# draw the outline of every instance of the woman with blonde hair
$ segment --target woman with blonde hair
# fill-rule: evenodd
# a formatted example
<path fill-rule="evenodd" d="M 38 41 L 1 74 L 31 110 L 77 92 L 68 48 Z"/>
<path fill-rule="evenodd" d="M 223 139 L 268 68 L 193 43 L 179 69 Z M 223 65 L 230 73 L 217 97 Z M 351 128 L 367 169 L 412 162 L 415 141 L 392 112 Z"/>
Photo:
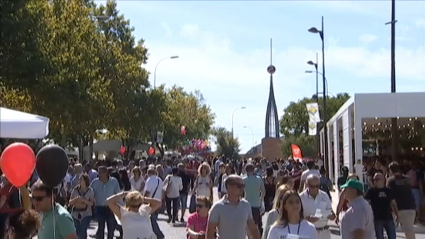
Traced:
<path fill-rule="evenodd" d="M 278 217 L 274 225 L 270 229 L 267 239 L 294 238 L 301 238 L 318 239 L 318 234 L 314 225 L 303 218 L 303 209 L 301 199 L 297 191 L 291 190 L 286 192 L 283 196 L 279 209 Z"/>
<path fill-rule="evenodd" d="M 198 170 L 198 174 L 195 181 L 193 190 L 196 194 L 196 196 L 204 196 L 208 198 L 212 199 L 213 194 L 212 193 L 213 183 L 210 176 L 211 172 L 211 169 L 208 163 L 203 163 L 199 166 Z"/>
<path fill-rule="evenodd" d="M 107 199 L 107 205 L 116 216 L 122 226 L 123 230 L 123 238 L 128 239 L 141 238 L 152 239 L 156 238 L 151 225 L 150 214 L 156 211 L 161 205 L 161 201 L 155 199 L 144 197 L 137 191 L 133 191 L 129 192 L 123 192 L 116 194 L 112 196 Z M 120 206 L 119 201 L 124 198 L 125 206 Z"/>
<path fill-rule="evenodd" d="M 290 188 L 286 185 L 282 185 L 277 188 L 273 202 L 273 209 L 267 213 L 266 218 L 266 222 L 264 226 L 264 230 L 263 232 L 262 239 L 267 239 L 268 234 L 271 226 L 275 223 L 278 217 L 279 212 L 279 208 L 280 208 L 283 196 L 286 192 L 290 190 Z"/>
<path fill-rule="evenodd" d="M 345 197 L 344 191 L 341 191 L 340 195 L 339 196 L 339 200 L 337 206 L 335 223 L 338 224 L 339 222 L 340 214 L 345 212 L 348 208 L 348 202 Z M 359 180 L 359 178 L 356 174 L 352 173 L 350 174 L 349 174 L 346 181 L 350 180 L 351 179 Z"/>

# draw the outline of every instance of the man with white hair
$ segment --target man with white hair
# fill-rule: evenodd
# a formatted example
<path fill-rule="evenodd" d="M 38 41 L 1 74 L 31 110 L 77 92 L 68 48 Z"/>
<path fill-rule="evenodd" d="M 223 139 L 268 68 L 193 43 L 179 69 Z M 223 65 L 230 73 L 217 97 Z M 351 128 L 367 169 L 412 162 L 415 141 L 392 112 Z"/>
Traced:
<path fill-rule="evenodd" d="M 320 178 L 315 174 L 310 174 L 306 179 L 306 188 L 300 195 L 302 203 L 304 215 L 305 219 L 313 223 L 316 228 L 318 235 L 318 239 L 330 239 L 331 235 L 328 224 L 328 220 L 335 220 L 336 217 L 332 209 L 332 204 L 328 194 L 324 192 L 319 189 L 320 185 Z"/>

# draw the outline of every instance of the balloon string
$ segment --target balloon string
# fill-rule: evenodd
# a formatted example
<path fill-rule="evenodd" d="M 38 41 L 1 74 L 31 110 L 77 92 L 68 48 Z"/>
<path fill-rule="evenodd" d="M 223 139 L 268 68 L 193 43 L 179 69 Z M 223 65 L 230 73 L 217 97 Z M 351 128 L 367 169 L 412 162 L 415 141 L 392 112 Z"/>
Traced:
<path fill-rule="evenodd" d="M 52 194 L 52 200 L 53 216 L 53 238 L 56 238 L 56 228 L 55 215 L 56 209 L 54 201 L 54 197 Z M 52 193 L 54 193 L 53 191 Z"/>

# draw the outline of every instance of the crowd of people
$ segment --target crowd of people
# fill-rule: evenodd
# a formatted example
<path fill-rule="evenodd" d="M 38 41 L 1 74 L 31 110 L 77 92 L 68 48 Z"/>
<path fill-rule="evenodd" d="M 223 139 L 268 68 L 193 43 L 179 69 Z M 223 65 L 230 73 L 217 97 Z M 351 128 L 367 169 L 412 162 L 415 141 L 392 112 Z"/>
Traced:
<path fill-rule="evenodd" d="M 271 163 L 265 159 L 235 160 L 219 157 L 203 159 L 171 158 L 151 158 L 139 160 L 122 160 L 87 162 L 71 161 L 69 171 L 62 184 L 55 188 L 50 188 L 40 180 L 35 172 L 28 187 L 14 188 L 3 176 L 0 194 L 0 217 L 1 233 L 9 238 L 31 238 L 37 234 L 39 239 L 112 238 L 117 230 L 123 239 L 160 239 L 165 238 L 157 222 L 159 213 L 166 214 L 170 226 L 186 223 L 186 233 L 180 238 L 199 239 L 221 238 L 226 239 L 259 238 L 268 239 L 295 238 L 330 239 L 329 220 L 339 224 L 342 238 L 384 239 L 384 229 L 389 239 L 396 239 L 395 229 L 398 222 L 408 239 L 415 239 L 413 225 L 419 217 L 421 205 L 416 190 L 422 193 L 423 174 L 411 167 L 406 173 L 398 163 L 393 162 L 383 170 L 378 160 L 372 168 L 365 168 L 368 183 L 360 182 L 356 174 L 350 174 L 344 166 L 337 182 L 338 188 L 334 189 L 333 184 L 320 162 L 309 161 L 304 163 L 293 160 L 276 160 Z M 338 190 L 340 194 L 336 213 L 332 208 L 331 190 Z M 91 222 L 97 223 L 97 234 L 86 235 Z M 214 201 L 213 187 L 218 191 L 218 201 Z M 266 220 L 263 226 L 263 215 Z"/>

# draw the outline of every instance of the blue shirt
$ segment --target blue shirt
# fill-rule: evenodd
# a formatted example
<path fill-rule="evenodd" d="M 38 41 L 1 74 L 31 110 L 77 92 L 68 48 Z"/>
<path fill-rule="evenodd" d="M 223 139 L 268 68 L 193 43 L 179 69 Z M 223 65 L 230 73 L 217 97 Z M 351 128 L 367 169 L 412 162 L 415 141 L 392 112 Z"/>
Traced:
<path fill-rule="evenodd" d="M 94 179 L 90 186 L 93 189 L 94 193 L 95 205 L 98 206 L 106 206 L 106 199 L 111 196 L 120 192 L 120 188 L 117 180 L 113 177 L 109 177 L 108 182 L 104 183 L 98 178 Z"/>
<path fill-rule="evenodd" d="M 261 207 L 261 203 L 260 196 L 261 192 L 260 190 L 263 183 L 261 177 L 254 175 L 250 176 L 247 176 L 243 178 L 243 179 L 245 186 L 245 199 L 250 203 L 251 207 L 255 207 L 257 208 Z"/>

